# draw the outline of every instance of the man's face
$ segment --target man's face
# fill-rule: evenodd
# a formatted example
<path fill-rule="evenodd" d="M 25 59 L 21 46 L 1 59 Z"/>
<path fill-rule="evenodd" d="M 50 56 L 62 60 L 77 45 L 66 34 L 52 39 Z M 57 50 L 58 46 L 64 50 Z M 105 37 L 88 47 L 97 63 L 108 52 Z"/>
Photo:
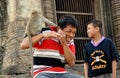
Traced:
<path fill-rule="evenodd" d="M 67 25 L 66 28 L 65 27 L 62 31 L 65 33 L 67 42 L 68 42 L 73 39 L 74 39 L 76 31 L 76 28 L 70 25 Z"/>

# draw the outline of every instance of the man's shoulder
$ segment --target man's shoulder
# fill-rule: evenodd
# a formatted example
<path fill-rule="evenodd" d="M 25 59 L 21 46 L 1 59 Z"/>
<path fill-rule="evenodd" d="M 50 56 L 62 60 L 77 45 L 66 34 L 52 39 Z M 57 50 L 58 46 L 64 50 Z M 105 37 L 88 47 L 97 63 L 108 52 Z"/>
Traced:
<path fill-rule="evenodd" d="M 53 31 L 57 31 L 57 27 L 55 26 L 49 26 L 49 28 Z"/>
<path fill-rule="evenodd" d="M 48 30 L 53 31 L 57 31 L 57 27 L 55 26 L 48 26 L 50 27 L 46 27 L 42 28 L 41 32 L 46 31 L 50 31 Z"/>

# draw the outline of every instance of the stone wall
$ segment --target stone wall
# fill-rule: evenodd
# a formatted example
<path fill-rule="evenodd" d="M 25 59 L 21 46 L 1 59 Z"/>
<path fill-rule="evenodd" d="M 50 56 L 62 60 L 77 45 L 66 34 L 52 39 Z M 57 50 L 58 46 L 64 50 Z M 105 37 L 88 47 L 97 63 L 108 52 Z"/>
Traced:
<path fill-rule="evenodd" d="M 55 23 L 56 23 L 57 19 L 56 21 L 57 17 L 56 19 L 55 5 L 54 2 L 55 4 L 54 0 L 42 0 L 42 12 L 45 17 L 51 21 Z M 48 26 L 47 24 L 46 26 Z"/>
<path fill-rule="evenodd" d="M 1 71 L 2 76 L 0 76 L 0 78 L 30 78 L 31 59 L 30 53 L 29 49 L 23 50 L 19 48 L 21 42 L 23 38 L 23 36 L 25 29 L 26 24 L 28 20 L 28 18 L 33 9 L 41 11 L 41 0 L 8 0 L 7 3 L 7 10 L 8 14 L 7 16 L 9 17 L 7 18 L 8 20 L 9 25 L 8 23 L 6 30 L 7 34 L 8 37 L 6 41 L 8 41 L 8 43 L 6 45 L 5 49 L 6 49 L 4 54 L 3 63 L 1 67 L 2 68 Z"/>
<path fill-rule="evenodd" d="M 23 36 L 25 29 L 26 24 L 28 20 L 28 18 L 30 14 L 32 11 L 33 10 L 37 10 L 43 13 L 43 15 L 49 19 L 49 20 L 53 21 L 54 15 L 53 9 L 53 5 L 52 0 L 8 0 L 7 3 L 7 8 L 8 16 L 7 14 L 8 24 L 6 30 L 6 31 L 8 38 L 6 40 L 7 44 L 6 44 L 4 56 L 1 68 L 1 73 L 0 78 L 28 78 L 32 77 L 30 75 L 31 62 L 32 63 L 31 59 L 32 59 L 30 55 L 30 50 L 28 49 L 24 50 L 20 49 L 20 46 L 19 48 L 21 42 L 23 38 Z M 2 55 L 3 57 L 3 54 Z"/>
<path fill-rule="evenodd" d="M 2 69 L 2 74 L 6 74 L 10 75 L 15 74 L 19 74 L 28 72 L 28 71 L 30 67 L 30 65 L 29 67 L 31 61 L 29 61 L 30 59 L 29 53 L 25 50 L 23 52 L 19 47 L 20 43 L 22 39 L 22 35 L 24 32 L 24 28 L 26 24 L 26 20 L 24 19 L 25 20 L 21 19 L 23 20 L 16 20 L 8 25 L 8 30 L 7 32 L 9 37 L 8 40 L 9 41 L 7 45 L 6 43 L 6 48 L 5 55 L 3 60 Z"/>
<path fill-rule="evenodd" d="M 7 25 L 6 26 L 7 22 L 7 0 L 0 0 L 0 70 L 1 70 L 1 66 L 3 62 L 2 60 L 3 60 L 5 49 L 5 45 L 4 45 L 6 41 L 7 37 L 8 39 L 6 31 Z M 1 71 L 0 72 L 1 74 Z"/>
<path fill-rule="evenodd" d="M 120 55 L 120 0 L 111 0 L 111 5 L 112 15 L 112 19 L 113 29 L 115 42 L 119 53 Z"/>

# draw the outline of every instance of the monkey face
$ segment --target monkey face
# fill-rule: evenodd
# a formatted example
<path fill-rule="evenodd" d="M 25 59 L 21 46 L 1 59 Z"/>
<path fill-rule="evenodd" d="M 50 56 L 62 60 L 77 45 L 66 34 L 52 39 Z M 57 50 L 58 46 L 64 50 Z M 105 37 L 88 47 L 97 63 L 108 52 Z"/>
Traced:
<path fill-rule="evenodd" d="M 31 35 L 35 35 L 39 33 L 44 26 L 45 28 L 45 23 L 39 14 L 37 14 L 33 16 L 30 21 L 29 25 L 30 29 L 30 33 Z"/>

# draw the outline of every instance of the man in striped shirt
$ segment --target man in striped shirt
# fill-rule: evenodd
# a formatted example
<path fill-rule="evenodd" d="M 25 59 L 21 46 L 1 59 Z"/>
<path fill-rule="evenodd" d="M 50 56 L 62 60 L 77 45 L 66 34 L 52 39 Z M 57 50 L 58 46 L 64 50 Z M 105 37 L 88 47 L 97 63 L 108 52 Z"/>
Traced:
<path fill-rule="evenodd" d="M 83 77 L 78 75 L 72 74 L 67 72 L 65 68 L 65 64 L 66 62 L 69 66 L 73 66 L 75 63 L 75 47 L 73 39 L 74 39 L 76 31 L 77 25 L 78 27 L 78 23 L 77 21 L 74 17 L 70 16 L 63 16 L 59 19 L 58 23 L 58 27 L 51 26 L 47 28 L 47 27 L 42 29 L 40 33 L 41 34 L 35 35 L 37 36 L 32 37 L 32 44 L 34 49 L 35 47 L 35 51 L 33 55 L 34 62 L 33 65 L 34 78 L 81 78 Z M 28 37 L 25 37 L 22 42 L 21 44 L 21 48 L 24 49 L 30 48 L 29 47 L 29 42 Z"/>

